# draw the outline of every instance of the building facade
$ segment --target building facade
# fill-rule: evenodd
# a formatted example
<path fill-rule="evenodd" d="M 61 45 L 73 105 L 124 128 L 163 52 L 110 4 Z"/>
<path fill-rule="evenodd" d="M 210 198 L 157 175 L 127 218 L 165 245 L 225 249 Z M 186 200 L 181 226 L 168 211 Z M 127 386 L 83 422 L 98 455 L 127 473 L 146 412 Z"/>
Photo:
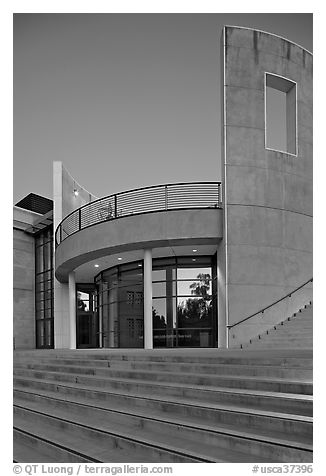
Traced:
<path fill-rule="evenodd" d="M 18 203 L 15 209 L 16 222 L 15 249 L 14 339 L 16 348 L 109 348 L 236 347 L 283 319 L 284 315 L 311 300 L 311 282 L 304 285 L 312 276 L 312 55 L 303 48 L 275 35 L 247 28 L 225 26 L 221 41 L 222 125 L 221 182 L 166 184 L 137 189 L 97 198 L 76 182 L 61 162 L 55 162 L 53 172 L 53 211 L 40 214 L 30 209 L 23 212 Z M 263 318 L 254 313 L 280 300 L 280 304 Z M 295 300 L 282 298 L 295 290 Z"/>

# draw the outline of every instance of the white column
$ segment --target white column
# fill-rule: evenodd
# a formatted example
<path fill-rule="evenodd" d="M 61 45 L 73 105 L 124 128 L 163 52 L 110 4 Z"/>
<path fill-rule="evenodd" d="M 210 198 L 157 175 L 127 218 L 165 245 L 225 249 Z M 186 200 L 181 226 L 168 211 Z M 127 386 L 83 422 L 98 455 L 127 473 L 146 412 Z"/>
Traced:
<path fill-rule="evenodd" d="M 69 349 L 76 349 L 76 292 L 75 273 L 71 271 L 68 276 L 69 296 L 69 332 Z"/>
<path fill-rule="evenodd" d="M 147 248 L 144 252 L 144 349 L 153 349 L 153 341 L 152 318 L 152 250 Z"/>

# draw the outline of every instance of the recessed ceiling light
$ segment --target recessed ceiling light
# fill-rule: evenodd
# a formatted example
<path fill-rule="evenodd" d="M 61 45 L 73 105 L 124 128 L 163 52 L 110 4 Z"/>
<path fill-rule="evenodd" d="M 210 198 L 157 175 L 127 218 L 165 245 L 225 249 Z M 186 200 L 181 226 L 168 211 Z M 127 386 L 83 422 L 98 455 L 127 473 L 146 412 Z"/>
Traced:
<path fill-rule="evenodd" d="M 139 267 L 143 266 L 141 265 L 143 264 L 138 264 Z"/>
<path fill-rule="evenodd" d="M 191 250 L 194 252 L 195 252 L 199 251 L 196 249 Z"/>
<path fill-rule="evenodd" d="M 95 264 L 94 267 L 97 268 L 100 266 L 99 264 Z"/>
<path fill-rule="evenodd" d="M 123 259 L 120 257 L 118 257 L 119 262 L 121 260 Z"/>
<path fill-rule="evenodd" d="M 192 261 L 196 261 L 197 260 L 193 258 Z"/>
<path fill-rule="evenodd" d="M 75 188 L 73 192 L 75 196 L 78 196 L 79 195 L 79 191 L 76 189 Z"/>

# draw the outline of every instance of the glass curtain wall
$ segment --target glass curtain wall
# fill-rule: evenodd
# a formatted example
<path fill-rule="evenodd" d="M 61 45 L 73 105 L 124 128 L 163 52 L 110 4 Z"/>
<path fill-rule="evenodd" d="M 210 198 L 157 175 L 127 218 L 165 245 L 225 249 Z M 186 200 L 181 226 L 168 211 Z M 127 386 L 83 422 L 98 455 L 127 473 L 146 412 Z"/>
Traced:
<path fill-rule="evenodd" d="M 153 347 L 211 347 L 216 345 L 216 321 L 217 297 L 216 266 L 213 265 L 211 257 L 203 257 L 193 258 L 183 257 L 185 258 L 161 259 L 153 260 Z"/>
<path fill-rule="evenodd" d="M 54 326 L 53 285 L 53 230 L 52 226 L 37 234 L 35 238 L 35 304 L 36 310 L 35 314 L 36 320 L 36 348 L 54 348 L 54 334 L 53 330 Z"/>
<path fill-rule="evenodd" d="M 115 348 L 143 348 L 143 331 L 144 327 L 143 322 L 143 271 L 141 262 L 135 262 L 130 264 L 118 266 L 102 272 L 96 279 L 98 291 L 98 304 L 100 347 Z"/>
<path fill-rule="evenodd" d="M 216 328 L 217 292 L 215 256 L 193 258 L 189 257 L 160 259 L 153 259 L 153 301 L 152 305 L 153 331 L 153 347 L 214 347 L 217 341 Z M 136 347 L 143 348 L 143 331 L 144 327 L 143 302 L 143 262 L 135 262 L 130 264 L 115 267 L 102 272 L 96 277 L 97 291 L 96 308 L 99 319 L 99 347 L 129 348 Z"/>

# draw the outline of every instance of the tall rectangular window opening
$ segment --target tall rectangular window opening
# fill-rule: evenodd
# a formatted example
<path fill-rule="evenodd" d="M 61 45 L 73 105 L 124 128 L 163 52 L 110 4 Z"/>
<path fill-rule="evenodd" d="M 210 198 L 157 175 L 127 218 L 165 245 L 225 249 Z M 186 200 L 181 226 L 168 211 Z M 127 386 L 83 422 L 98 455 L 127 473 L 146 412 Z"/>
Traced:
<path fill-rule="evenodd" d="M 296 83 L 283 77 L 268 73 L 265 73 L 265 148 L 277 151 L 297 155 L 297 87 Z"/>

